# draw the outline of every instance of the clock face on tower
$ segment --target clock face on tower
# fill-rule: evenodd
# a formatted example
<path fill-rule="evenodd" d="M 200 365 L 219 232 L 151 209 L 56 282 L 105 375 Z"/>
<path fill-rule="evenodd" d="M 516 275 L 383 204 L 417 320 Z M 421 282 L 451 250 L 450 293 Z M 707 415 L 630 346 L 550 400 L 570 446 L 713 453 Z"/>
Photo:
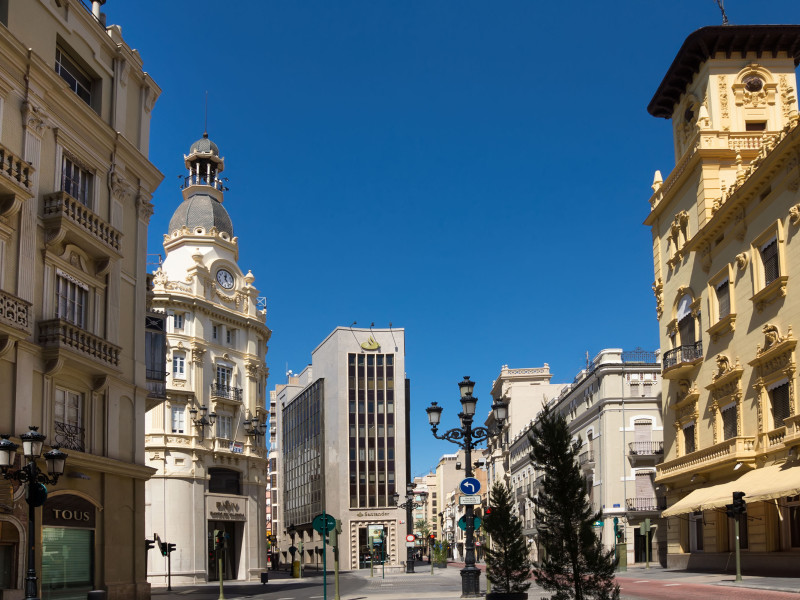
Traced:
<path fill-rule="evenodd" d="M 218 282 L 223 288 L 227 289 L 231 289 L 234 284 L 234 279 L 230 272 L 224 269 L 220 269 L 217 273 L 216 278 Z"/>

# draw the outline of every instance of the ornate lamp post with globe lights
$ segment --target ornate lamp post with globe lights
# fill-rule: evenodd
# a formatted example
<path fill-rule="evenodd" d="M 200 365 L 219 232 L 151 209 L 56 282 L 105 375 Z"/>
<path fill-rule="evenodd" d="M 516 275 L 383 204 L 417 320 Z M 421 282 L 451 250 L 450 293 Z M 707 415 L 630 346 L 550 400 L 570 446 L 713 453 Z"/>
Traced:
<path fill-rule="evenodd" d="M 37 461 L 41 455 L 46 436 L 38 432 L 38 428 L 31 426 L 29 431 L 19 436 L 22 442 L 24 457 L 27 463 L 18 470 L 12 471 L 18 445 L 10 441 L 7 434 L 0 435 L 0 470 L 5 479 L 26 483 L 28 488 L 26 498 L 29 507 L 27 540 L 28 546 L 28 565 L 25 583 L 25 600 L 37 600 L 38 584 L 35 563 L 35 541 L 38 536 L 35 523 L 35 509 L 43 504 L 47 497 L 47 490 L 44 484 L 55 485 L 63 473 L 67 454 L 54 447 L 43 455 L 47 464 L 47 473 L 40 471 Z"/>
<path fill-rule="evenodd" d="M 392 495 L 395 505 L 399 508 L 406 510 L 407 520 L 407 535 L 413 535 L 413 520 L 412 510 L 421 507 L 423 503 L 415 502 L 414 497 L 414 484 L 408 483 L 406 490 L 406 502 L 399 504 L 400 495 L 397 491 Z M 415 548 L 413 545 L 407 545 L 407 552 L 406 573 L 415 573 L 415 560 L 414 556 Z"/>
<path fill-rule="evenodd" d="M 496 428 L 490 430 L 485 427 L 472 427 L 478 397 L 473 396 L 474 383 L 466 375 L 459 385 L 461 397 L 462 410 L 459 416 L 461 427 L 448 430 L 441 435 L 437 433 L 443 409 L 434 401 L 426 410 L 434 437 L 454 443 L 465 450 L 466 477 L 473 477 L 472 449 L 482 442 L 499 433 L 507 416 L 508 404 L 501 400 L 496 400 L 492 406 Z M 474 506 L 467 504 L 465 510 L 465 567 L 461 570 L 462 584 L 462 597 L 480 597 L 480 570 L 475 567 L 474 522 Z"/>

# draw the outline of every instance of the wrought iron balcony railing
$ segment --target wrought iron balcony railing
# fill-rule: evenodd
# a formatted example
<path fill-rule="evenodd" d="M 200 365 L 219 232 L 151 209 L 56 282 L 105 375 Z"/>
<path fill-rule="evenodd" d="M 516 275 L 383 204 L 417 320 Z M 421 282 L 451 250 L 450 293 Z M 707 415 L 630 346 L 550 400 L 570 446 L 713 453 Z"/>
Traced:
<path fill-rule="evenodd" d="M 641 441 L 637 442 L 630 442 L 629 445 L 630 454 L 640 456 L 648 456 L 663 455 L 664 450 L 663 447 L 663 441 Z"/>
<path fill-rule="evenodd" d="M 666 509 L 666 496 L 657 496 L 655 497 L 639 497 L 626 499 L 627 510 L 637 512 L 658 512 Z"/>
<path fill-rule="evenodd" d="M 221 385 L 215 382 L 211 386 L 211 393 L 212 397 L 215 397 L 238 401 L 242 401 L 242 388 L 238 388 L 225 385 Z"/>
<path fill-rule="evenodd" d="M 59 446 L 63 449 L 85 452 L 85 432 L 84 428 L 76 425 L 64 423 L 56 421 L 54 422 L 55 428 L 55 445 Z"/>
<path fill-rule="evenodd" d="M 689 363 L 703 357 L 702 342 L 698 340 L 695 344 L 683 345 L 668 351 L 664 354 L 663 365 L 664 370 L 682 363 Z"/>

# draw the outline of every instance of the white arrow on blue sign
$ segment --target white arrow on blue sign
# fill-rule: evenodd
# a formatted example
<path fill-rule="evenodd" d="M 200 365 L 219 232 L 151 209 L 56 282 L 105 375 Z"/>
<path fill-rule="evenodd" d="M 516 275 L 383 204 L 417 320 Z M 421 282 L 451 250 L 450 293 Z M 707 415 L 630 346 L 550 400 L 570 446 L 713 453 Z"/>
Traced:
<path fill-rule="evenodd" d="M 471 495 L 476 494 L 480 491 L 481 487 L 481 483 L 477 478 L 471 477 L 467 477 L 460 482 L 459 487 L 462 493 Z"/>

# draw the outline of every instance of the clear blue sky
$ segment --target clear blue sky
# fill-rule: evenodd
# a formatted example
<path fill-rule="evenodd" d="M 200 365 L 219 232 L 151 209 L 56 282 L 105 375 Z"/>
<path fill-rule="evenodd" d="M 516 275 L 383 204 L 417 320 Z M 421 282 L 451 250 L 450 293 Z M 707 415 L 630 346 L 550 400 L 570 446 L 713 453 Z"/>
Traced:
<path fill-rule="evenodd" d="M 230 186 L 225 202 L 240 242 L 240 267 L 252 270 L 268 304 L 270 388 L 285 381 L 286 368 L 299 372 L 310 360 L 310 352 L 334 327 L 354 322 L 406 328 L 407 374 L 412 384 L 412 474 L 422 474 L 456 446 L 432 439 L 424 410 L 434 400 L 444 405 L 443 426 L 457 426 L 458 382 L 467 373 L 475 381 L 479 412 L 489 411 L 489 389 L 504 363 L 515 369 L 550 363 L 554 382 L 569 382 L 590 356 L 607 347 L 658 348 L 650 232 L 644 225 L 655 168 L 667 176 L 674 163 L 670 123 L 649 115 L 645 108 L 687 34 L 703 26 L 722 23 L 715 0 L 636 0 L 552 2 L 451 0 L 273 1 L 213 1 L 109 0 L 104 10 L 143 57 L 145 68 L 164 90 L 153 111 L 150 158 L 166 176 L 154 198 L 149 252 L 163 252 L 161 236 L 181 198 L 177 176 L 184 173 L 182 156 L 202 133 L 204 94 L 209 91 L 208 132 L 225 157 Z M 797 1 L 728 0 L 725 7 L 733 24 L 798 22 Z"/>

